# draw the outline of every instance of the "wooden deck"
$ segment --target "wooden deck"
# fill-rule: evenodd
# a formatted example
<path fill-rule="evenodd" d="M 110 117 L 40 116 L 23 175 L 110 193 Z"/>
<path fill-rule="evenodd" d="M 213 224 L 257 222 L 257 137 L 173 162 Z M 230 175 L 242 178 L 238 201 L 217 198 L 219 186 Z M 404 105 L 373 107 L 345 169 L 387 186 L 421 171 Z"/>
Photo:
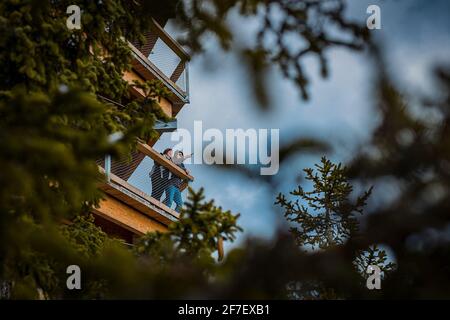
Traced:
<path fill-rule="evenodd" d="M 110 222 L 110 226 L 116 226 L 115 229 L 118 230 L 123 229 L 120 233 L 129 232 L 135 236 L 139 236 L 149 232 L 156 231 L 167 232 L 167 225 L 161 223 L 153 219 L 125 203 L 107 194 L 106 193 L 104 199 L 100 201 L 100 206 L 92 210 L 96 217 L 96 219 L 101 218 Z M 132 243 L 133 236 L 128 236 L 128 243 Z M 106 224 L 102 223 L 102 230 L 105 225 Z M 104 231 L 108 233 L 108 227 Z"/>
<path fill-rule="evenodd" d="M 105 197 L 107 202 L 102 202 L 99 208 L 93 209 L 94 213 L 98 214 L 107 219 L 120 225 L 137 234 L 142 234 L 149 231 L 156 230 L 164 231 L 170 223 L 178 221 L 179 213 L 172 209 L 131 185 L 127 182 L 115 175 L 111 173 L 109 182 L 103 182 L 99 184 L 99 188 L 106 193 L 109 197 Z M 107 201 L 110 197 L 114 198 L 127 207 L 129 210 L 123 207 L 121 208 L 116 204 L 112 205 Z M 99 166 L 99 170 L 104 174 L 104 169 Z"/>

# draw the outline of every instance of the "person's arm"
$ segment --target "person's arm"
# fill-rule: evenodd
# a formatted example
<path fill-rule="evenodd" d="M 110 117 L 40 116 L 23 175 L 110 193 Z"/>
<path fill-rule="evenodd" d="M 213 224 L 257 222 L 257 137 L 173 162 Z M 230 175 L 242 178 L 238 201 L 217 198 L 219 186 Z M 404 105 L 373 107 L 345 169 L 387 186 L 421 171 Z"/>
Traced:
<path fill-rule="evenodd" d="M 191 158 L 193 154 L 191 152 L 191 154 L 184 156 L 183 155 L 183 160 L 181 161 L 184 161 L 189 158 Z"/>
<path fill-rule="evenodd" d="M 189 171 L 188 170 L 185 166 L 184 163 L 181 163 L 177 165 L 184 170 L 186 174 L 190 175 L 189 174 Z"/>

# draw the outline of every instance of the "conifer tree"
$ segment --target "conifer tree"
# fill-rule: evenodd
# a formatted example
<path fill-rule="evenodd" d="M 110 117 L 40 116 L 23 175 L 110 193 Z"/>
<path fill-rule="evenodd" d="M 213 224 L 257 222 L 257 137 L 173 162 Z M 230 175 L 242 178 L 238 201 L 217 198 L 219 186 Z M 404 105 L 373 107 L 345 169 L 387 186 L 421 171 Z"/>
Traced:
<path fill-rule="evenodd" d="M 335 164 L 323 157 L 320 164 L 316 164 L 314 168 L 305 168 L 306 180 L 312 182 L 312 191 L 306 191 L 300 186 L 289 194 L 297 198 L 293 200 L 287 200 L 286 196 L 282 194 L 278 195 L 276 203 L 285 209 L 285 219 L 296 224 L 290 230 L 294 236 L 298 245 L 306 249 L 325 249 L 342 244 L 358 231 L 358 217 L 362 212 L 371 191 L 370 189 L 353 201 L 350 197 L 353 189 L 346 176 L 344 167 L 340 164 Z"/>
<path fill-rule="evenodd" d="M 306 191 L 300 186 L 290 193 L 296 200 L 288 200 L 285 195 L 279 193 L 276 203 L 283 208 L 285 218 L 294 225 L 289 229 L 298 246 L 304 251 L 329 250 L 344 244 L 351 238 L 358 237 L 360 221 L 359 220 L 371 192 L 371 188 L 352 200 L 353 187 L 348 180 L 346 169 L 340 163 L 336 164 L 322 156 L 320 164 L 316 164 L 315 169 L 311 168 L 304 169 L 307 181 L 312 183 L 312 191 Z M 356 270 L 364 280 L 367 276 L 366 272 L 369 265 L 378 265 L 383 273 L 393 270 L 394 264 L 387 260 L 387 256 L 385 251 L 375 245 L 356 253 L 354 264 Z M 324 287 L 319 281 L 312 281 L 301 284 L 302 289 L 295 293 L 297 298 L 335 298 L 339 297 L 336 290 Z"/>
<path fill-rule="evenodd" d="M 138 255 L 144 254 L 157 259 L 163 264 L 171 263 L 174 259 L 182 256 L 201 260 L 208 264 L 213 263 L 212 256 L 213 252 L 220 256 L 221 244 L 222 241 L 235 241 L 235 233 L 243 230 L 236 224 L 240 214 L 233 215 L 230 211 L 225 211 L 220 207 L 215 206 L 214 201 L 205 201 L 203 188 L 196 192 L 189 188 L 188 200 L 187 198 L 186 207 L 181 210 L 179 221 L 169 226 L 169 231 L 164 233 L 158 232 L 149 233 L 141 239 L 135 250 Z"/>

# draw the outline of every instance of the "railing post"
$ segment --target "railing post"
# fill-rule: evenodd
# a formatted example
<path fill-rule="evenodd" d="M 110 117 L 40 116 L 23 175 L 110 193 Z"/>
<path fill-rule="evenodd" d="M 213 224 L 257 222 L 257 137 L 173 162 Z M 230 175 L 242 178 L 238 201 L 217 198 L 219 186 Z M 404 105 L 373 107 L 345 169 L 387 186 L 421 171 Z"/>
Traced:
<path fill-rule="evenodd" d="M 111 154 L 110 156 L 109 154 L 105 156 L 105 173 L 107 182 L 110 182 L 111 168 Z"/>
<path fill-rule="evenodd" d="M 185 86 L 186 96 L 188 101 L 190 100 L 189 85 L 189 61 L 186 61 L 185 66 Z"/>

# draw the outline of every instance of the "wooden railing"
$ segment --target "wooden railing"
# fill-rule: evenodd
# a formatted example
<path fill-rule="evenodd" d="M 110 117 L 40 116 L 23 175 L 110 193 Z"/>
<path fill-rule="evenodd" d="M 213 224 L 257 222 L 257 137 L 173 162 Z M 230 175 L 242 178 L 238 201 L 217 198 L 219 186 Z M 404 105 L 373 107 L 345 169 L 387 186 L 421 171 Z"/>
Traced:
<path fill-rule="evenodd" d="M 174 163 L 163 156 L 148 145 L 138 141 L 137 149 L 141 152 L 169 170 L 171 172 L 182 179 L 190 181 L 194 181 L 194 177 L 188 174 L 181 168 Z"/>
<path fill-rule="evenodd" d="M 142 205 L 151 208 L 151 212 L 161 212 L 161 210 L 173 216 L 175 211 L 166 206 L 161 199 L 153 198 L 152 195 L 155 187 L 159 189 L 161 196 L 167 187 L 164 183 L 154 185 L 150 178 L 149 174 L 151 170 L 151 162 L 147 159 L 142 168 L 138 168 L 147 156 L 153 160 L 153 164 L 157 163 L 168 170 L 172 175 L 182 179 L 183 182 L 180 187 L 181 192 L 187 187 L 189 182 L 193 181 L 194 177 L 165 157 L 148 145 L 139 140 L 137 146 L 137 150 L 130 155 L 127 160 L 115 160 L 108 156 L 98 162 L 101 171 L 106 177 L 106 183 L 101 187 L 104 191 L 126 203 L 136 204 L 135 207 L 142 212 Z M 134 173 L 137 170 L 142 171 Z M 150 193 L 150 185 L 152 190 Z M 162 219 L 167 221 L 167 218 Z"/>
<path fill-rule="evenodd" d="M 134 44 L 128 41 L 127 42 L 136 60 L 133 64 L 134 69 L 146 79 L 155 77 L 164 83 L 178 98 L 183 103 L 189 103 L 189 97 L 188 63 L 190 59 L 189 55 L 178 42 L 173 39 L 153 18 L 151 26 L 151 32 L 155 39 L 150 46 L 145 46 L 145 49 L 135 47 L 139 44 Z M 178 64 L 174 65 L 170 73 L 164 72 L 164 68 L 157 63 L 162 60 L 164 62 L 171 61 L 171 59 L 164 59 L 166 55 L 170 55 L 179 59 Z M 153 61 L 152 55 L 158 43 L 166 47 L 166 54 L 157 54 L 157 62 Z"/>

